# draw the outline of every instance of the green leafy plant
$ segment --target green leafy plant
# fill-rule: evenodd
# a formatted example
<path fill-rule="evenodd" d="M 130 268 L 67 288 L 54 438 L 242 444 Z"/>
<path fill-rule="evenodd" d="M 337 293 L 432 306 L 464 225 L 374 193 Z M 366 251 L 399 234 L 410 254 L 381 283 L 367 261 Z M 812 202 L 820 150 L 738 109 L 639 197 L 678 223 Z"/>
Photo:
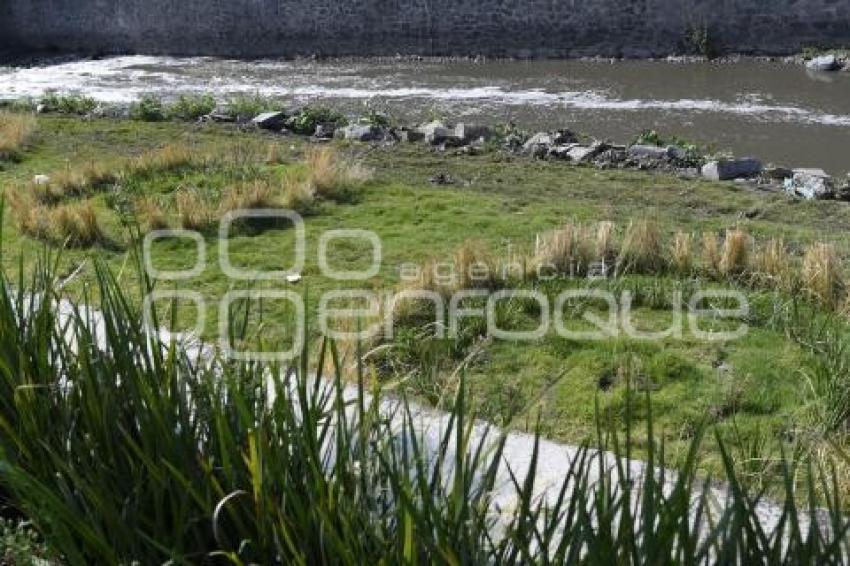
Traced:
<path fill-rule="evenodd" d="M 41 99 L 40 104 L 44 112 L 51 112 L 63 114 L 80 115 L 86 115 L 91 113 L 97 108 L 98 104 L 93 98 L 79 95 L 61 95 L 52 92 L 47 94 Z"/>
<path fill-rule="evenodd" d="M 202 94 L 200 95 L 182 95 L 173 103 L 167 107 L 166 114 L 169 119 L 184 121 L 193 121 L 197 120 L 203 116 L 210 114 L 216 107 L 216 101 L 210 94 Z"/>
<path fill-rule="evenodd" d="M 165 109 L 161 98 L 155 95 L 148 94 L 141 97 L 138 101 L 133 103 L 130 107 L 130 117 L 134 120 L 148 122 L 154 122 L 163 121 L 166 117 Z"/>
<path fill-rule="evenodd" d="M 324 106 L 308 106 L 303 109 L 292 117 L 288 125 L 290 129 L 296 133 L 306 135 L 310 135 L 314 133 L 318 125 L 323 124 L 330 124 L 338 127 L 345 126 L 348 122 L 346 117 L 340 112 Z"/>
<path fill-rule="evenodd" d="M 278 102 L 270 98 L 264 97 L 258 94 L 237 96 L 227 99 L 225 106 L 225 110 L 227 114 L 233 117 L 254 117 L 265 112 L 280 110 L 282 105 Z"/>

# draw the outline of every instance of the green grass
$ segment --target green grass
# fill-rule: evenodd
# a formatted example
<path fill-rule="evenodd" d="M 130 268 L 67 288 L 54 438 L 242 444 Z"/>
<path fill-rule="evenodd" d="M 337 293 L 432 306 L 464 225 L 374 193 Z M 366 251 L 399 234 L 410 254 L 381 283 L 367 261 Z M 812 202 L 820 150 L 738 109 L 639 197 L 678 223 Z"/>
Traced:
<path fill-rule="evenodd" d="M 807 323 L 825 316 L 800 297 L 747 290 L 759 306 L 751 321 L 752 331 L 745 339 L 720 347 L 688 339 L 649 344 L 621 339 L 599 343 L 571 343 L 550 335 L 535 343 L 476 343 L 474 325 L 463 339 L 449 343 L 430 340 L 414 323 L 403 327 L 377 363 L 381 380 L 404 383 L 412 394 L 431 403 L 447 403 L 457 379 L 455 368 L 471 354 L 467 376 L 479 414 L 510 429 L 533 430 L 540 418 L 540 431 L 547 437 L 576 444 L 594 436 L 594 403 L 622 421 L 627 380 L 615 379 L 619 372 L 635 376 L 637 387 L 648 391 L 655 405 L 656 435 L 667 443 L 666 460 L 671 464 L 680 463 L 705 416 L 727 440 L 733 453 L 755 445 L 767 478 L 782 479 L 772 461 L 782 450 L 822 457 L 848 445 L 843 411 L 849 384 L 843 355 Z M 679 230 L 697 233 L 740 227 L 759 239 L 783 237 L 797 257 L 810 242 L 831 241 L 844 261 L 850 256 L 850 243 L 839 235 L 850 228 L 850 207 L 843 203 L 797 202 L 730 183 L 714 183 L 632 171 L 603 171 L 488 152 L 474 157 L 434 152 L 419 146 L 372 147 L 342 144 L 339 149 L 374 170 L 374 177 L 345 202 L 321 200 L 306 218 L 307 255 L 303 281 L 294 287 L 278 283 L 240 283 L 236 287 L 308 289 L 308 311 L 313 314 L 322 292 L 352 286 L 322 276 L 316 256 L 320 235 L 331 228 L 367 229 L 380 235 L 384 260 L 377 277 L 354 285 L 383 291 L 398 285 L 400 265 L 452 258 L 456 249 L 472 237 L 502 257 L 532 250 L 536 235 L 570 222 L 614 221 L 622 231 L 632 218 L 652 217 L 667 236 Z M 126 205 L 138 196 L 154 197 L 169 205 L 179 188 L 196 188 L 214 202 L 232 182 L 305 173 L 300 160 L 307 146 L 304 139 L 243 132 L 222 125 L 133 122 L 42 116 L 30 149 L 0 174 L 0 186 L 25 183 L 35 175 L 90 161 L 117 165 L 168 143 L 231 154 L 229 160 L 133 178 L 91 195 L 111 246 L 65 251 L 57 268 L 59 275 L 80 274 L 63 292 L 80 301 L 95 278 L 93 257 L 102 261 L 117 277 L 131 299 L 138 300 L 138 286 L 125 284 L 136 277 Z M 291 259 L 294 236 L 290 229 L 238 233 L 229 243 L 233 262 L 256 269 L 281 270 Z M 642 290 L 647 297 L 635 313 L 639 327 L 664 327 L 670 312 L 663 304 L 672 289 L 694 285 L 668 275 L 658 278 L 630 276 L 612 285 Z M 217 263 L 217 235 L 207 234 L 208 268 L 189 285 L 214 306 L 232 286 Z M 21 257 L 28 273 L 42 245 L 18 233 L 8 209 L 3 227 L 5 270 L 17 269 Z M 158 269 L 185 269 L 193 264 L 191 241 L 161 241 L 153 246 L 153 260 Z M 266 304 L 263 325 L 255 318 L 249 332 L 268 341 L 287 339 L 274 328 L 291 314 L 282 304 Z M 333 266 L 340 271 L 365 268 L 363 248 L 338 242 L 332 253 Z M 709 439 L 699 461 L 701 471 L 721 474 L 724 465 L 718 444 Z M 206 320 L 205 338 L 216 337 L 220 314 L 213 308 Z M 533 312 L 506 313 L 511 325 L 533 325 Z M 258 161 L 269 143 L 277 145 L 283 163 Z M 823 322 L 841 342 L 847 330 L 843 319 Z M 192 327 L 194 309 L 180 308 L 177 327 Z M 433 186 L 428 178 L 446 172 L 456 184 Z M 632 420 L 645 427 L 645 409 L 638 401 Z M 786 314 L 798 306 L 816 313 L 809 317 Z M 635 452 L 647 457 L 647 442 L 636 438 Z M 568 281 L 551 286 L 552 295 L 577 283 Z M 842 489 L 850 489 L 850 474 L 840 473 Z M 317 335 L 314 317 L 309 335 Z M 159 282 L 158 289 L 175 285 Z"/>
<path fill-rule="evenodd" d="M 91 295 L 99 297 L 104 322 L 96 338 L 90 317 L 79 310 L 61 319 L 56 308 L 55 255 L 42 255 L 31 279 L 0 280 L 0 481 L 7 507 L 24 514 L 47 547 L 25 547 L 66 564 L 195 563 L 212 561 L 232 564 L 497 563 L 805 563 L 841 562 L 847 555 L 848 522 L 831 472 L 782 458 L 778 464 L 783 481 L 777 522 L 769 526 L 758 513 L 764 494 L 747 486 L 743 467 L 717 438 L 729 497 L 719 502 L 695 473 L 703 429 L 697 430 L 675 474 L 640 474 L 627 465 L 638 428 L 627 417 L 624 436 L 600 416 L 595 440 L 578 451 L 548 499 L 538 499 L 539 437 L 529 438 L 527 470 L 509 469 L 502 460 L 505 438 L 493 432 L 482 440 L 476 437 L 463 375 L 451 395 L 450 413 L 436 443 L 427 449 L 415 426 L 419 419 L 403 399 L 396 419 L 379 409 L 382 391 L 359 370 L 354 394 L 346 399 L 335 344 L 323 340 L 315 357 L 306 348 L 290 367 L 230 363 L 215 357 L 203 364 L 174 344 L 151 339 L 142 326 L 136 304 L 105 266 L 98 264 Z M 664 443 L 654 436 L 653 417 L 645 414 L 646 461 L 650 468 L 666 461 Z M 827 506 L 813 522 L 818 485 Z M 624 411 L 630 415 L 637 392 L 626 391 Z M 511 500 L 494 500 L 494 488 L 507 478 L 500 492 Z M 611 460 L 589 447 L 614 450 Z M 324 383 L 308 379 L 314 371 L 328 379 Z M 11 550 L 25 550 L 18 537 Z M 322 375 L 325 360 L 335 369 Z M 798 497 L 809 504 L 797 508 Z"/>

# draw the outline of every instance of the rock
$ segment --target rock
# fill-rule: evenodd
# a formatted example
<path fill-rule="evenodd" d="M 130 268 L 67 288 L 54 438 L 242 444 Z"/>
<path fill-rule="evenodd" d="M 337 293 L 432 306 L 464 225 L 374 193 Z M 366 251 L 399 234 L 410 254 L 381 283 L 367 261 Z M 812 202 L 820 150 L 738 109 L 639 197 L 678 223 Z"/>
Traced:
<path fill-rule="evenodd" d="M 594 162 L 597 167 L 601 169 L 607 169 L 623 167 L 628 159 L 628 155 L 625 147 L 620 146 L 607 149 L 594 158 Z"/>
<path fill-rule="evenodd" d="M 787 168 L 781 167 L 769 167 L 764 169 L 764 175 L 768 178 L 774 180 L 784 180 L 793 177 L 794 173 L 793 170 Z"/>
<path fill-rule="evenodd" d="M 322 140 L 325 140 L 334 138 L 336 134 L 336 129 L 335 125 L 331 124 L 318 124 L 315 131 L 313 135 L 314 138 Z"/>
<path fill-rule="evenodd" d="M 795 169 L 793 177 L 786 179 L 784 184 L 786 192 L 795 196 L 799 196 L 808 200 L 817 200 L 830 199 L 834 197 L 836 192 L 834 179 L 822 169 Z"/>
<path fill-rule="evenodd" d="M 629 157 L 635 159 L 667 159 L 671 157 L 671 148 L 648 145 L 633 145 L 628 148 L 627 152 Z"/>
<path fill-rule="evenodd" d="M 825 56 L 816 57 L 806 63 L 806 67 L 811 70 L 816 71 L 826 72 L 839 70 L 841 66 L 834 54 L 824 55 Z"/>
<path fill-rule="evenodd" d="M 487 126 L 481 125 L 474 125 L 462 123 L 458 123 L 455 128 L 455 137 L 462 141 L 462 143 L 466 144 L 483 139 L 484 141 L 488 140 L 492 137 L 493 133 L 492 129 Z"/>
<path fill-rule="evenodd" d="M 47 175 L 40 174 L 34 176 L 32 181 L 34 185 L 40 186 L 44 186 L 50 184 L 50 177 Z"/>
<path fill-rule="evenodd" d="M 567 153 L 571 161 L 578 163 L 586 163 L 590 161 L 598 155 L 610 148 L 610 146 L 602 142 L 596 142 L 590 146 L 574 145 Z"/>
<path fill-rule="evenodd" d="M 523 144 L 523 152 L 536 157 L 545 157 L 554 143 L 553 137 L 549 134 L 544 132 L 541 132 L 534 135 Z"/>
<path fill-rule="evenodd" d="M 709 162 L 702 167 L 702 174 L 705 178 L 716 181 L 730 180 L 740 178 L 752 177 L 758 175 L 762 170 L 762 165 L 759 160 L 751 158 L 744 158 L 740 159 L 723 159 Z"/>
<path fill-rule="evenodd" d="M 503 146 L 507 150 L 515 152 L 522 150 L 524 146 L 525 140 L 521 134 L 517 132 L 511 132 L 506 135 L 504 139 Z"/>
<path fill-rule="evenodd" d="M 237 121 L 237 116 L 229 114 L 220 112 L 213 112 L 201 118 L 201 121 L 217 123 L 232 123 Z"/>
<path fill-rule="evenodd" d="M 448 128 L 443 122 L 438 121 L 434 121 L 418 128 L 418 131 L 423 135 L 426 142 L 431 145 L 441 145 L 452 139 L 456 139 L 454 130 Z"/>
<path fill-rule="evenodd" d="M 382 133 L 380 129 L 370 125 L 361 125 L 356 124 L 347 126 L 336 131 L 335 135 L 337 138 L 354 141 L 365 142 L 378 140 L 382 138 Z"/>
<path fill-rule="evenodd" d="M 839 188 L 836 193 L 836 198 L 843 201 L 850 201 L 850 174 L 848 174 L 844 185 Z"/>
<path fill-rule="evenodd" d="M 399 140 L 400 141 L 408 143 L 414 143 L 419 142 L 425 139 L 425 134 L 415 129 L 411 129 L 404 127 L 398 129 L 395 133 Z"/>
<path fill-rule="evenodd" d="M 440 186 L 451 185 L 455 183 L 454 179 L 449 175 L 445 173 L 439 173 L 428 179 L 431 184 Z"/>
<path fill-rule="evenodd" d="M 278 131 L 282 130 L 286 122 L 287 117 L 284 112 L 266 112 L 257 116 L 252 119 L 252 123 L 259 128 L 262 129 L 274 131 Z"/>
<path fill-rule="evenodd" d="M 549 157 L 556 159 L 569 160 L 570 158 L 569 152 L 580 144 L 572 143 L 561 145 L 556 145 L 550 146 L 547 153 Z"/>
<path fill-rule="evenodd" d="M 554 132 L 552 136 L 552 140 L 553 144 L 558 145 L 574 144 L 580 142 L 576 134 L 570 130 L 566 129 L 561 129 Z"/>

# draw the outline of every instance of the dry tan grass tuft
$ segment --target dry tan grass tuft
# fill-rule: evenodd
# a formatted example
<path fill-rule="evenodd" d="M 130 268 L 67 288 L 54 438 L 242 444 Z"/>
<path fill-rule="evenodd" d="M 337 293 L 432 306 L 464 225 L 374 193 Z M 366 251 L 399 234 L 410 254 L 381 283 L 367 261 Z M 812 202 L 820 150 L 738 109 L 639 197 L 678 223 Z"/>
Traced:
<path fill-rule="evenodd" d="M 598 224 L 596 235 L 596 258 L 602 260 L 607 260 L 615 257 L 615 244 L 614 239 L 616 227 L 614 223 L 609 221 L 603 221 Z"/>
<path fill-rule="evenodd" d="M 311 210 L 315 201 L 315 189 L 310 181 L 301 179 L 295 174 L 288 172 L 282 180 L 283 206 L 291 210 L 304 214 Z"/>
<path fill-rule="evenodd" d="M 671 265 L 675 272 L 680 275 L 687 276 L 692 274 L 694 265 L 692 247 L 692 237 L 690 233 L 680 231 L 675 234 L 671 247 Z"/>
<path fill-rule="evenodd" d="M 721 254 L 720 263 L 720 270 L 723 275 L 728 276 L 732 276 L 741 275 L 747 269 L 748 265 L 750 242 L 749 234 L 742 230 L 737 228 L 727 230 Z"/>
<path fill-rule="evenodd" d="M 76 247 L 86 247 L 94 245 L 104 240 L 95 209 L 89 202 L 84 202 L 60 206 L 52 210 L 51 219 L 57 239 Z"/>
<path fill-rule="evenodd" d="M 279 144 L 273 143 L 269 143 L 266 149 L 265 163 L 272 165 L 276 165 L 286 163 L 286 152 Z"/>
<path fill-rule="evenodd" d="M 499 278 L 499 269 L 496 262 L 490 253 L 485 243 L 474 240 L 467 240 L 461 247 L 456 250 L 453 260 L 454 266 L 454 289 L 461 290 L 484 288 L 493 288 L 497 285 Z"/>
<path fill-rule="evenodd" d="M 666 264 L 662 247 L 660 226 L 652 219 L 641 219 L 630 223 L 625 234 L 620 254 L 618 260 L 618 272 L 647 273 L 651 274 L 660 272 Z"/>
<path fill-rule="evenodd" d="M 828 307 L 835 307 L 839 305 L 845 289 L 845 284 L 839 259 L 832 244 L 816 243 L 811 245 L 806 249 L 803 260 L 802 275 L 803 288 L 813 297 Z"/>
<path fill-rule="evenodd" d="M 722 258 L 719 240 L 716 234 L 712 232 L 705 232 L 703 235 L 703 253 L 702 257 L 703 263 L 703 267 L 710 276 L 718 276 L 721 272 L 721 262 Z"/>
<path fill-rule="evenodd" d="M 589 230 L 579 225 L 568 224 L 558 229 L 553 231 L 538 238 L 535 263 L 543 269 L 549 270 L 553 269 L 558 272 L 575 276 L 586 274 L 594 258 L 598 245 L 596 235 Z"/>
<path fill-rule="evenodd" d="M 350 195 L 350 191 L 360 186 L 371 179 L 373 173 L 360 163 L 344 160 L 334 148 L 325 146 L 318 148 L 312 148 L 307 151 L 305 160 L 308 171 L 308 178 L 318 196 L 334 200 L 347 199 Z"/>
<path fill-rule="evenodd" d="M 52 234 L 50 209 L 38 203 L 32 195 L 18 190 L 8 190 L 6 196 L 14 219 L 20 232 L 36 239 L 49 240 Z"/>
<path fill-rule="evenodd" d="M 772 239 L 759 248 L 754 255 L 751 267 L 756 284 L 773 286 L 778 288 L 787 289 L 791 287 L 793 278 L 793 271 L 784 240 L 780 239 Z"/>
<path fill-rule="evenodd" d="M 175 195 L 175 202 L 182 229 L 204 232 L 208 231 L 217 224 L 217 215 L 215 209 L 208 200 L 202 197 L 198 190 L 190 189 L 182 189 Z"/>
<path fill-rule="evenodd" d="M 222 213 L 235 210 L 241 210 L 271 208 L 275 207 L 274 191 L 268 180 L 258 180 L 252 181 L 232 186 L 225 190 L 222 199 Z"/>
<path fill-rule="evenodd" d="M 135 208 L 138 220 L 145 232 L 168 229 L 169 225 L 167 217 L 162 207 L 158 201 L 150 197 L 146 197 L 138 200 Z"/>
<path fill-rule="evenodd" d="M 205 156 L 184 145 L 172 144 L 143 154 L 130 162 L 127 168 L 127 174 L 133 176 L 146 177 L 161 172 L 171 171 L 185 167 L 203 160 Z"/>
<path fill-rule="evenodd" d="M 36 129 L 37 124 L 36 120 L 32 115 L 4 112 L 0 112 L 0 160 L 17 158 L 18 155 L 25 150 L 31 139 Z"/>

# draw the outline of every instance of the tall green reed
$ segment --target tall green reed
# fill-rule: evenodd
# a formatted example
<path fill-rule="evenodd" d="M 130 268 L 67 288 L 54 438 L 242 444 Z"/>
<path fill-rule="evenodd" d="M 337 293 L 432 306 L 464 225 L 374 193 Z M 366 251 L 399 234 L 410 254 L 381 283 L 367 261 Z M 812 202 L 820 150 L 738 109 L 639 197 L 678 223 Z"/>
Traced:
<path fill-rule="evenodd" d="M 324 340 L 289 365 L 234 362 L 184 349 L 176 340 L 166 341 L 145 329 L 138 309 L 106 267 L 98 265 L 90 295 L 98 300 L 99 314 L 61 302 L 61 291 L 55 284 L 56 255 L 46 255 L 29 279 L 0 280 L 0 483 L 7 506 L 29 518 L 58 558 L 70 564 L 171 563 L 295 564 L 542 563 L 659 563 L 842 562 L 848 557 L 848 527 L 832 471 L 783 462 L 784 500 L 773 505 L 739 479 L 733 458 L 722 444 L 725 490 L 718 491 L 696 474 L 701 434 L 697 436 L 684 463 L 674 472 L 663 470 L 664 448 L 648 423 L 649 448 L 644 466 L 631 463 L 632 428 L 621 438 L 600 418 L 597 444 L 578 448 L 562 473 L 563 482 L 542 492 L 537 482 L 546 445 L 538 436 L 528 438 L 524 463 L 507 454 L 508 438 L 474 420 L 463 379 L 435 437 L 421 430 L 422 412 L 404 399 L 384 396 L 361 363 L 354 385 L 345 385 L 335 344 Z M 825 509 L 817 509 L 814 494 L 802 508 L 797 503 L 799 476 L 809 479 L 805 493 L 826 492 Z"/>

